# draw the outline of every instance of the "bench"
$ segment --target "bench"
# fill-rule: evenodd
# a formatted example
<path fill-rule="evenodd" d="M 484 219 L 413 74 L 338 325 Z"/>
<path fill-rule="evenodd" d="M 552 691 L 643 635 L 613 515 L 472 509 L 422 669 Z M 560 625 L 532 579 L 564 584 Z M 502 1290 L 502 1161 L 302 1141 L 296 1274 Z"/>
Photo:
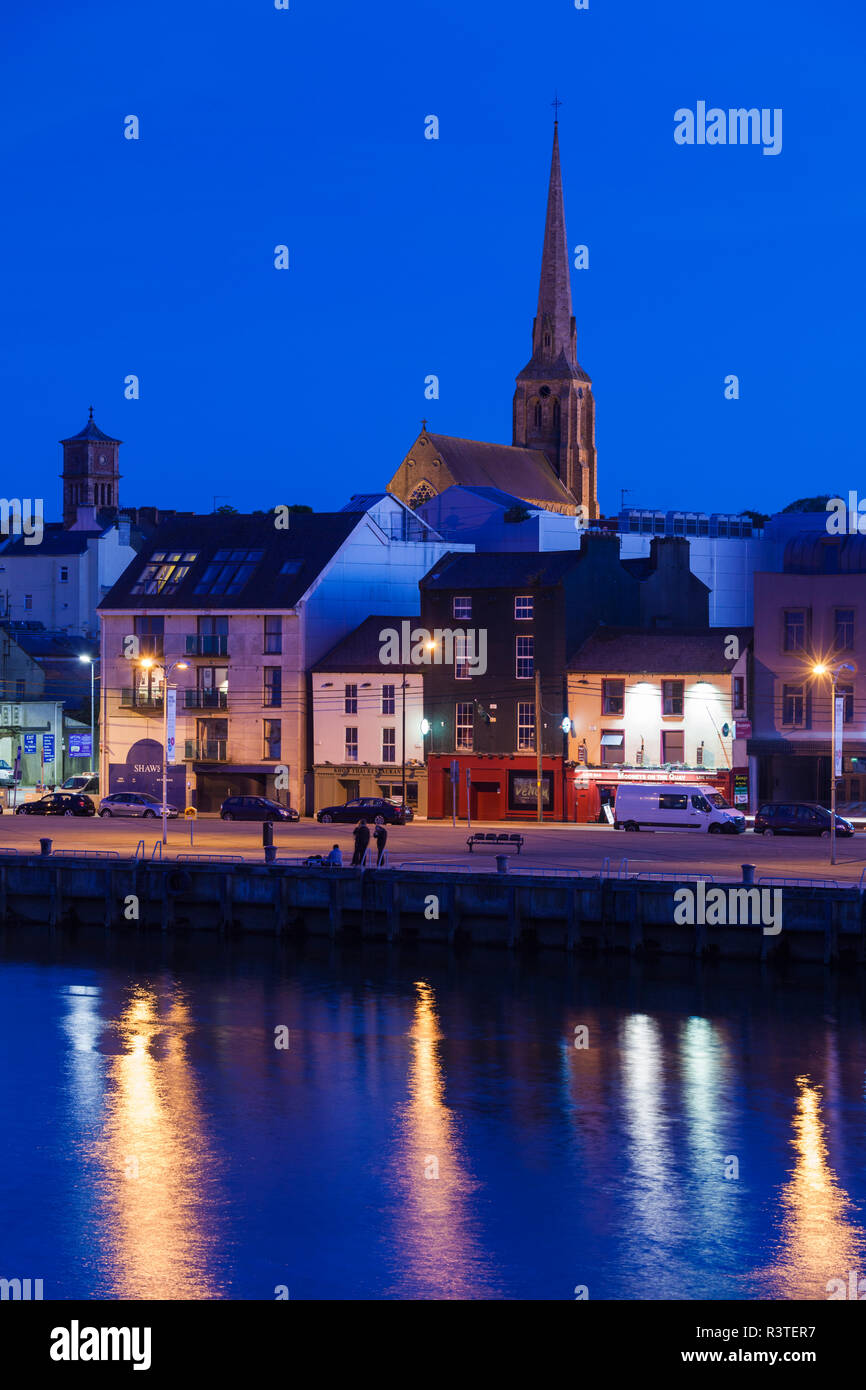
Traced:
<path fill-rule="evenodd" d="M 519 855 L 524 842 L 523 836 L 519 834 L 503 834 L 478 832 L 468 837 L 466 842 L 470 855 L 476 847 L 485 850 L 492 850 L 497 853 L 504 853 L 515 852 Z"/>

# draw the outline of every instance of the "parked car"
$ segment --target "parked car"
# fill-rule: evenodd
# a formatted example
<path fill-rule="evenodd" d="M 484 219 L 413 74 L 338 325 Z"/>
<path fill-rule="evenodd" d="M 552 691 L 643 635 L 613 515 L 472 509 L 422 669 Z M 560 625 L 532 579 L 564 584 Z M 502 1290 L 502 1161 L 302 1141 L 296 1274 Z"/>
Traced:
<path fill-rule="evenodd" d="M 712 786 L 701 784 L 619 784 L 616 792 L 614 826 L 629 831 L 637 831 L 642 828 L 657 829 L 684 829 L 712 833 L 744 833 L 745 817 L 730 807 L 723 796 Z"/>
<path fill-rule="evenodd" d="M 263 796 L 233 796 L 225 799 L 221 805 L 220 816 L 224 821 L 243 820 L 262 822 L 299 822 L 300 816 L 296 809 L 283 806 L 277 802 Z"/>
<path fill-rule="evenodd" d="M 785 802 L 781 803 L 765 803 L 760 806 L 755 816 L 754 831 L 769 837 L 776 835 L 802 835 L 829 838 L 831 827 L 830 812 L 820 804 L 804 802 Z M 853 824 L 836 813 L 836 834 L 841 837 L 850 837 L 855 833 Z"/>
<path fill-rule="evenodd" d="M 91 799 L 83 794 L 75 793 L 52 793 L 33 801 L 27 802 L 16 808 L 16 814 L 36 815 L 94 816 L 96 809 Z"/>
<path fill-rule="evenodd" d="M 383 823 L 400 825 L 410 822 L 414 819 L 414 813 L 409 806 L 396 805 L 386 798 L 356 798 L 340 806 L 325 807 L 317 813 L 317 820 L 321 823 L 356 823 L 362 819 L 379 824 Z"/>
<path fill-rule="evenodd" d="M 118 792 L 105 797 L 100 801 L 98 814 L 103 818 L 135 816 L 150 818 L 161 817 L 163 813 L 163 804 L 159 799 L 147 793 L 133 792 Z M 176 818 L 179 813 L 178 808 L 166 802 L 168 818 Z"/>
<path fill-rule="evenodd" d="M 99 786 L 99 776 L 94 774 L 77 774 L 69 777 L 61 784 L 60 791 L 75 791 L 86 794 L 98 794 Z"/>
<path fill-rule="evenodd" d="M 14 780 L 14 770 L 6 760 L 0 759 L 0 787 L 12 787 Z"/>

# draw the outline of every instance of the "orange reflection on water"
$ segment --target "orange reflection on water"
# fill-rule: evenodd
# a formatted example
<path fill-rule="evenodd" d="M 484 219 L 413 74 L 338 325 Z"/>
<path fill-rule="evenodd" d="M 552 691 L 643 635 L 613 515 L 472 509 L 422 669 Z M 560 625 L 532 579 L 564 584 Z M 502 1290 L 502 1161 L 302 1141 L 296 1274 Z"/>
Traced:
<path fill-rule="evenodd" d="M 124 1051 L 112 1058 L 107 1093 L 105 1129 L 98 1150 L 104 1168 L 105 1240 L 113 1277 L 112 1298 L 201 1299 L 221 1296 L 207 1272 L 215 1242 L 211 1224 L 207 1188 L 211 1165 L 185 1039 L 192 1026 L 185 1001 L 175 992 L 166 1011 L 160 1011 L 155 992 L 138 986 L 115 1027 Z"/>
<path fill-rule="evenodd" d="M 848 1282 L 848 1274 L 862 1260 L 866 1243 L 863 1230 L 854 1220 L 854 1206 L 829 1164 L 825 1130 L 821 1115 L 821 1088 L 802 1075 L 796 1079 L 799 1090 L 792 1142 L 796 1157 L 793 1174 L 781 1193 L 783 1213 L 780 1243 L 774 1264 L 761 1273 L 772 1284 L 771 1297 L 804 1298 L 827 1298 L 827 1282 L 835 1278 Z"/>
<path fill-rule="evenodd" d="M 457 1299 L 495 1296 L 484 1256 L 471 1225 L 470 1202 L 478 1186 L 465 1170 L 457 1126 L 445 1099 L 445 1078 L 440 1053 L 441 1040 L 433 991 L 425 982 L 417 982 L 415 1011 L 410 1036 L 409 1101 L 402 1111 L 398 1179 L 404 1201 L 398 1217 L 402 1264 L 410 1270 L 415 1287 L 424 1291 L 422 1297 L 433 1299 Z"/>

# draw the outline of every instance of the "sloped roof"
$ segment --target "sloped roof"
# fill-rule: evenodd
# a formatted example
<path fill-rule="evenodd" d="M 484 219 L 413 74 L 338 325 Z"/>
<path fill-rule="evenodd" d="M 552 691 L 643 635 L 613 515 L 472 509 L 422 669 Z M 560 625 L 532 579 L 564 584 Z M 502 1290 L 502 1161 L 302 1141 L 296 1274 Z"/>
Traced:
<path fill-rule="evenodd" d="M 456 588 L 476 589 L 523 586 L 540 587 L 557 585 L 565 573 L 581 563 L 581 552 L 577 550 L 541 552 L 487 552 L 449 553 L 441 559 L 421 581 L 422 588 L 448 590 Z"/>
<path fill-rule="evenodd" d="M 59 522 L 44 523 L 42 539 L 38 545 L 33 543 L 27 544 L 24 536 L 10 536 L 6 542 L 0 546 L 0 556 L 20 555 L 31 558 L 38 558 L 45 555 L 72 556 L 83 554 L 87 550 L 89 542 L 100 538 L 109 528 L 100 528 L 93 530 L 72 531 L 67 529 Z"/>
<path fill-rule="evenodd" d="M 91 407 L 89 420 L 81 431 L 77 434 L 62 440 L 61 445 L 80 441 L 91 441 L 120 444 L 122 441 L 106 434 L 99 429 L 94 422 Z"/>
<path fill-rule="evenodd" d="M 447 466 L 456 482 L 467 487 L 491 487 L 520 499 L 531 498 L 542 502 L 546 501 L 575 506 L 574 499 L 557 475 L 544 453 L 538 450 L 427 433 L 418 438 L 427 439 Z M 423 461 L 419 458 L 417 462 L 420 470 Z"/>
<path fill-rule="evenodd" d="M 567 663 L 567 670 L 596 673 L 654 673 L 668 671 L 691 674 L 712 673 L 722 674 L 730 672 L 737 659 L 725 657 L 725 648 L 730 634 L 739 637 L 740 653 L 752 642 L 753 628 L 728 628 L 674 631 L 648 631 L 631 627 L 599 626 L 580 646 Z"/>
<path fill-rule="evenodd" d="M 404 620 L 415 626 L 420 622 L 418 616 L 371 615 L 314 664 L 313 671 L 317 673 L 383 670 L 379 657 L 382 641 L 379 634 L 385 629 L 394 629 L 399 633 Z M 406 669 L 417 669 L 410 666 L 405 668 L 395 664 L 386 669 L 396 672 Z"/>
<path fill-rule="evenodd" d="M 272 512 L 255 515 L 216 513 L 166 521 L 155 530 L 141 551 L 99 605 L 100 610 L 156 609 L 216 607 L 229 610 L 292 608 L 362 520 L 358 513 L 291 513 L 289 530 L 277 530 Z M 261 550 L 263 556 L 253 564 L 241 590 L 237 594 L 195 594 L 196 587 L 219 550 Z M 172 593 L 132 593 L 154 553 L 195 553 L 188 572 Z M 298 563 L 289 574 L 280 571 L 291 560 Z"/>

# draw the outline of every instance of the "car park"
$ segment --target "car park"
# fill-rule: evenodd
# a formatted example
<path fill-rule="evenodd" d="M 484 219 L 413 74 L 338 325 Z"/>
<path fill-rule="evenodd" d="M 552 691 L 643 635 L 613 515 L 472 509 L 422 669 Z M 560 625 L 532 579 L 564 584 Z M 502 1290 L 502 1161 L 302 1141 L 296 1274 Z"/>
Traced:
<path fill-rule="evenodd" d="M 161 817 L 163 813 L 163 803 L 157 798 L 147 793 L 137 792 L 118 792 L 102 798 L 99 805 L 99 816 L 103 818 L 120 817 L 141 817 L 150 818 Z M 179 814 L 177 806 L 166 803 L 166 814 L 168 818 L 176 818 Z"/>
<path fill-rule="evenodd" d="M 221 805 L 220 816 L 223 821 L 241 820 L 261 822 L 294 822 L 300 819 L 299 812 L 294 808 L 283 806 L 277 802 L 261 796 L 233 796 L 225 799 Z"/>
<path fill-rule="evenodd" d="M 790 802 L 762 803 L 756 812 L 754 824 L 755 833 L 767 836 L 817 836 L 829 839 L 831 830 L 830 812 L 818 803 Z M 836 813 L 836 835 L 845 838 L 855 835 L 853 823 Z"/>
<path fill-rule="evenodd" d="M 411 808 L 402 804 L 396 805 L 387 798 L 355 798 L 341 806 L 332 806 L 321 809 L 317 814 L 317 820 L 322 824 L 337 823 L 356 823 L 362 819 L 379 824 L 403 825 L 414 820 L 414 814 Z"/>
<path fill-rule="evenodd" d="M 730 807 L 723 796 L 714 787 L 703 784 L 673 784 L 669 783 L 647 784 L 619 784 L 616 793 L 614 825 L 626 831 L 651 830 L 690 830 L 707 833 L 743 833 L 746 827 L 744 815 Z"/>
<path fill-rule="evenodd" d="M 81 793 L 52 793 L 33 801 L 27 802 L 16 808 L 16 814 L 53 816 L 57 815 L 87 817 L 95 815 L 96 809 L 91 799 Z"/>

